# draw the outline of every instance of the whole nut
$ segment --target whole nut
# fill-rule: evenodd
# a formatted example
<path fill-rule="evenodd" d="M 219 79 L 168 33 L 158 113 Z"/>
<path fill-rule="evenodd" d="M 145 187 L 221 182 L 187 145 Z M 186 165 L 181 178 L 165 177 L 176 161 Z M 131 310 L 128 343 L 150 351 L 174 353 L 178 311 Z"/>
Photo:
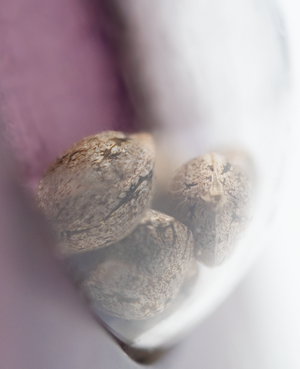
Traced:
<path fill-rule="evenodd" d="M 232 251 L 236 242 L 237 238 L 244 226 L 248 215 L 250 189 L 249 180 L 245 172 L 240 168 L 230 163 L 225 156 L 215 153 L 210 153 L 194 159 L 183 165 L 176 173 L 171 183 L 169 196 L 170 206 L 170 212 L 173 216 L 191 229 L 195 239 L 195 256 L 197 260 L 202 262 L 209 266 L 215 266 L 221 264 L 229 255 Z"/>
<path fill-rule="evenodd" d="M 138 226 L 130 235 L 108 248 L 92 252 L 90 270 L 85 269 L 81 284 L 82 288 L 91 299 L 96 307 L 100 307 L 106 314 L 129 320 L 137 320 L 151 317 L 163 311 L 178 293 L 186 275 L 193 257 L 194 241 L 192 233 L 187 227 L 168 215 L 149 209 Z"/>
<path fill-rule="evenodd" d="M 70 253 L 104 247 L 119 240 L 129 234 L 138 223 L 141 217 L 150 204 L 152 192 L 154 157 L 154 145 L 151 135 L 145 133 L 128 135 L 121 132 L 107 131 L 96 135 L 84 138 L 67 150 L 51 165 L 38 185 L 36 197 L 39 205 L 56 229 L 60 242 L 61 252 Z"/>

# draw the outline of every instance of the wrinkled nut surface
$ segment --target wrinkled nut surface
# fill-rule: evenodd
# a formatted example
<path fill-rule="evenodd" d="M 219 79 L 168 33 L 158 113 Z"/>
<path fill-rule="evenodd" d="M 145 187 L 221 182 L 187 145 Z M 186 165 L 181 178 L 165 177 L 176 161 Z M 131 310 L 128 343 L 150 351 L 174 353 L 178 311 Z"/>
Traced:
<path fill-rule="evenodd" d="M 84 138 L 67 150 L 53 163 L 39 183 L 36 196 L 38 203 L 57 231 L 60 242 L 61 252 L 70 253 L 104 247 L 119 240 L 129 234 L 138 223 L 141 217 L 150 204 L 152 191 L 154 156 L 154 145 L 151 135 L 145 133 L 128 135 L 121 132 L 107 131 L 96 135 Z"/>
<path fill-rule="evenodd" d="M 94 303 L 100 305 L 102 310 L 110 315 L 129 320 L 147 319 L 163 311 L 177 295 L 186 275 L 193 256 L 194 242 L 193 235 L 187 227 L 168 215 L 152 210 L 148 210 L 137 227 L 128 237 L 105 249 L 97 250 L 98 255 L 93 255 L 90 271 L 85 271 L 81 286 Z"/>
<path fill-rule="evenodd" d="M 195 256 L 197 260 L 202 262 L 209 266 L 215 266 L 221 264 L 231 252 L 236 242 L 238 235 L 243 228 L 247 219 L 249 204 L 249 181 L 247 176 L 243 170 L 233 165 L 222 155 L 215 153 L 209 153 L 194 159 L 182 166 L 175 175 L 171 183 L 169 196 L 171 213 L 174 217 L 186 225 L 192 230 L 195 240 Z"/>

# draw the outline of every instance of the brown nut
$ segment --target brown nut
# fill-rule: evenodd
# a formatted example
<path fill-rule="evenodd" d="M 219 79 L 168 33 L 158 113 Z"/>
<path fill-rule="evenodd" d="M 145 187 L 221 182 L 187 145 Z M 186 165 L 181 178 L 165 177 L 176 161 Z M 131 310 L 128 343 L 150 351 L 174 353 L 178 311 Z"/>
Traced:
<path fill-rule="evenodd" d="M 85 270 L 81 285 L 96 307 L 100 308 L 106 313 L 113 316 L 129 320 L 147 319 L 163 311 L 178 293 L 186 275 L 193 257 L 194 241 L 192 233 L 187 227 L 168 215 L 149 209 L 138 226 L 130 235 L 106 249 L 99 250 L 91 256 L 90 270 Z"/>
<path fill-rule="evenodd" d="M 169 197 L 171 213 L 174 217 L 186 225 L 192 230 L 195 240 L 195 256 L 197 260 L 202 262 L 209 266 L 215 266 L 221 264 L 231 252 L 236 242 L 237 237 L 244 226 L 248 215 L 249 195 L 249 191 L 250 187 L 248 178 L 244 171 L 238 167 L 233 165 L 227 160 L 225 156 L 215 153 L 209 153 L 194 159 L 183 165 L 176 173 L 171 183 Z"/>
<path fill-rule="evenodd" d="M 152 184 L 154 160 L 154 145 L 151 135 L 145 133 L 128 135 L 121 132 L 107 131 L 96 135 L 84 138 L 67 150 L 51 165 L 38 185 L 36 197 L 39 205 L 56 229 L 59 237 L 62 253 L 70 253 L 104 247 L 119 240 L 129 234 L 138 223 L 141 217 L 150 204 L 152 192 Z"/>

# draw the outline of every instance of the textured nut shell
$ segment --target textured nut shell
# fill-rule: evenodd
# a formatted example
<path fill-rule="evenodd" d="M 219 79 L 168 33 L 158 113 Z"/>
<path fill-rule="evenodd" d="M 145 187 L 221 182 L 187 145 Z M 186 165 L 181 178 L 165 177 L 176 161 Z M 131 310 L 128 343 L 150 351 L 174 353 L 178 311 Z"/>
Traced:
<path fill-rule="evenodd" d="M 171 183 L 171 187 L 169 196 L 171 213 L 174 217 L 186 225 L 192 230 L 195 240 L 195 257 L 209 266 L 215 266 L 221 264 L 227 257 L 231 253 L 240 232 L 244 227 L 248 212 L 249 198 L 249 181 L 243 170 L 238 167 L 232 165 L 224 156 L 214 153 L 210 153 L 191 160 L 180 168 L 175 175 Z"/>
<path fill-rule="evenodd" d="M 36 197 L 40 206 L 57 231 L 60 241 L 61 251 L 65 253 L 82 251 L 106 246 L 119 240 L 124 237 L 132 231 L 151 202 L 154 155 L 154 148 L 152 137 L 148 134 L 127 135 L 121 132 L 107 131 L 96 135 L 84 138 L 62 154 L 48 170 L 39 184 Z"/>
<path fill-rule="evenodd" d="M 85 270 L 85 276 L 81 282 L 81 286 L 91 298 L 94 303 L 100 303 L 103 311 L 111 315 L 125 319 L 132 320 L 144 319 L 156 315 L 164 310 L 178 293 L 187 273 L 187 269 L 191 264 L 191 260 L 193 256 L 194 242 L 191 231 L 185 226 L 171 217 L 156 211 L 148 210 L 137 228 L 126 238 L 106 249 L 98 250 L 98 257 L 94 254 L 90 271 Z"/>

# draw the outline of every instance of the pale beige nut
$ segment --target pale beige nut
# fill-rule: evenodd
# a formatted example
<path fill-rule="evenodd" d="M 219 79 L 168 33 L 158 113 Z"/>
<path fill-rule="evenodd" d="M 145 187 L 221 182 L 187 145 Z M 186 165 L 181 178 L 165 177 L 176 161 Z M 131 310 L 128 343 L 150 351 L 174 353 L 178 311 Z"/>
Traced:
<path fill-rule="evenodd" d="M 107 131 L 83 139 L 64 152 L 47 171 L 38 186 L 36 196 L 39 205 L 56 229 L 60 242 L 61 252 L 70 253 L 104 247 L 119 240 L 129 234 L 138 223 L 141 217 L 150 204 L 152 193 L 154 157 L 154 147 L 152 136 L 145 133 L 129 135 L 121 132 Z"/>
<path fill-rule="evenodd" d="M 246 174 L 240 167 L 232 165 L 225 156 L 215 153 L 210 153 L 194 159 L 182 166 L 175 175 L 171 183 L 169 196 L 170 204 L 170 213 L 177 219 L 186 225 L 192 230 L 195 240 L 195 256 L 197 260 L 202 262 L 209 266 L 215 266 L 221 264 L 231 253 L 238 237 L 246 222 L 248 215 L 250 188 L 249 180 Z"/>
<path fill-rule="evenodd" d="M 113 316 L 129 320 L 147 319 L 165 310 L 166 308 L 177 295 L 184 281 L 193 257 L 194 241 L 192 233 L 187 227 L 168 215 L 149 209 L 138 226 L 131 234 L 117 243 L 107 248 L 93 252 L 88 263 L 90 270 L 85 266 L 81 283 L 81 287 L 91 299 L 95 306 L 100 307 L 104 312 Z"/>

